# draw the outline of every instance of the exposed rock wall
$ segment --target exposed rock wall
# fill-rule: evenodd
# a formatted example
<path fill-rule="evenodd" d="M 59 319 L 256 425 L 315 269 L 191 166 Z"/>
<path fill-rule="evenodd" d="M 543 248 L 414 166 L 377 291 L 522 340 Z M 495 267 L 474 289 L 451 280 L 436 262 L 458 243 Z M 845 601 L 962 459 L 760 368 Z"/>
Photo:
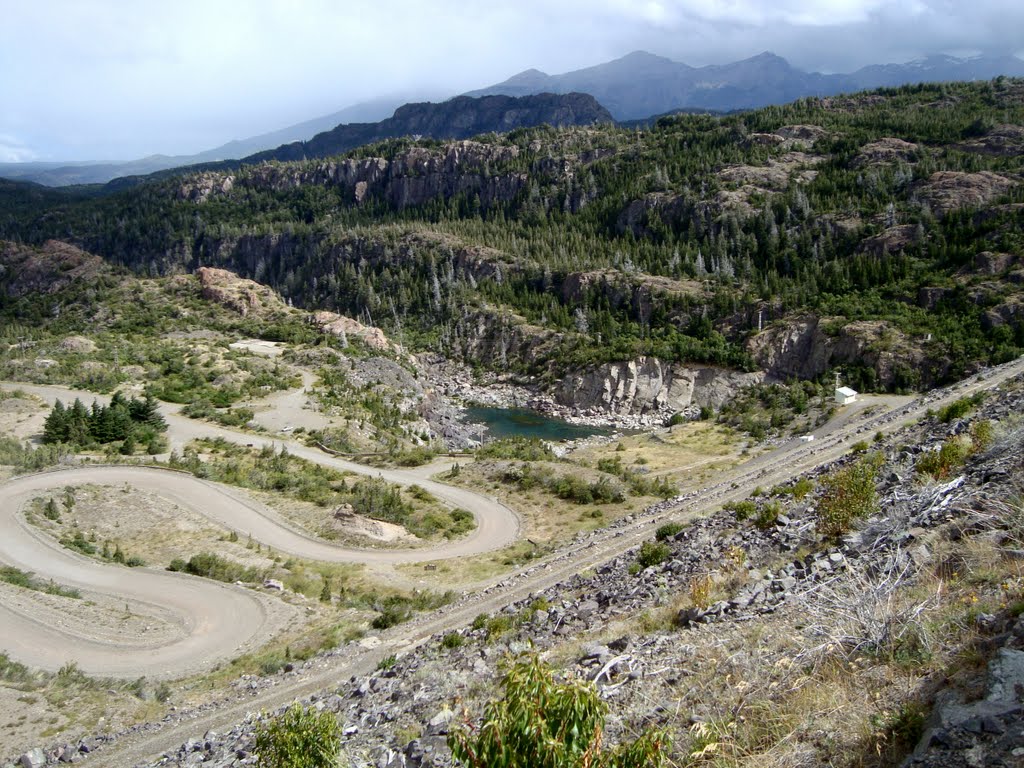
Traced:
<path fill-rule="evenodd" d="M 655 357 L 641 357 L 634 360 L 603 365 L 591 370 L 570 374 L 563 379 L 555 394 L 556 401 L 562 405 L 584 409 L 596 408 L 622 414 L 640 414 L 656 411 L 679 411 L 693 405 L 718 408 L 741 388 L 764 381 L 763 373 L 742 373 L 726 369 L 707 366 L 670 365 Z"/>
<path fill-rule="evenodd" d="M 917 378 L 916 382 L 927 385 L 943 363 L 936 360 L 929 360 L 924 352 L 923 341 L 914 341 L 885 322 L 877 321 L 861 321 L 848 323 L 837 329 L 826 329 L 827 320 L 810 315 L 767 328 L 748 341 L 748 349 L 761 368 L 770 376 L 781 379 L 814 379 L 837 365 L 858 364 L 874 369 L 879 384 L 889 387 L 910 384 L 906 377 Z"/>
<path fill-rule="evenodd" d="M 501 172 L 496 170 L 519 157 L 519 147 L 490 145 L 471 141 L 456 141 L 437 149 L 412 147 L 388 159 L 384 157 L 332 160 L 300 165 L 284 165 L 265 163 L 254 168 L 249 175 L 237 180 L 236 185 L 279 192 L 306 186 L 336 185 L 342 187 L 355 203 L 361 203 L 370 195 L 384 199 L 397 208 L 417 206 L 439 197 L 449 199 L 460 194 L 479 195 L 482 206 L 512 200 L 526 184 L 528 176 L 525 171 Z M 222 188 L 211 183 L 203 186 L 213 190 L 195 199 L 204 200 Z"/>

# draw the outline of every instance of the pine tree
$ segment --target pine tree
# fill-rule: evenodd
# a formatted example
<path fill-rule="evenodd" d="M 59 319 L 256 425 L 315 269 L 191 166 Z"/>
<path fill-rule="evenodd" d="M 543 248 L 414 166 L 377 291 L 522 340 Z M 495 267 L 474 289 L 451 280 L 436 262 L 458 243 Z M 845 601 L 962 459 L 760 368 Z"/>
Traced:
<path fill-rule="evenodd" d="M 69 442 L 68 415 L 62 402 L 57 400 L 50 413 L 45 420 L 43 434 L 43 443 L 52 444 L 64 442 Z"/>

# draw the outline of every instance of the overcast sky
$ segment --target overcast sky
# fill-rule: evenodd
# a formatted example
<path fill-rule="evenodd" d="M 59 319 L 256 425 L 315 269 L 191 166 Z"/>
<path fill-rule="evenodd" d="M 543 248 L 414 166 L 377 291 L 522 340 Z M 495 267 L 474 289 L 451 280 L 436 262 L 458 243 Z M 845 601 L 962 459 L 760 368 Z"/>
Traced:
<path fill-rule="evenodd" d="M 931 53 L 1021 53 L 1024 48 L 1024 2 L 1017 0 L 567 0 L 101 0 L 0 0 L 0 161 L 84 159 L 132 159 L 151 154 L 192 153 L 330 113 L 357 102 L 395 93 L 450 95 L 500 81 L 531 66 L 553 74 L 595 64 L 641 49 L 693 65 L 724 63 L 771 50 L 804 69 L 843 73 L 869 63 L 902 62 Z"/>

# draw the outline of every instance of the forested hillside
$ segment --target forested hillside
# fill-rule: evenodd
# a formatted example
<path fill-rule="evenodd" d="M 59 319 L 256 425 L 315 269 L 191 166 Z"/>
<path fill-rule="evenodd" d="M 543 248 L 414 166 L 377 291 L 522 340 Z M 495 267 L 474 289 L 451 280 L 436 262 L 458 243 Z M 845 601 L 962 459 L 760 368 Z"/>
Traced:
<path fill-rule="evenodd" d="M 408 347 L 435 350 L 484 366 L 553 378 L 609 362 L 654 357 L 667 365 L 686 363 L 765 371 L 781 378 L 819 378 L 839 369 L 856 388 L 909 390 L 955 379 L 974 367 L 1024 354 L 1024 81 L 1000 79 L 984 83 L 917 86 L 796 103 L 723 117 L 684 115 L 660 119 L 649 131 L 605 127 L 523 129 L 462 142 L 391 140 L 326 160 L 242 166 L 238 171 L 167 178 L 106 195 L 58 196 L 13 183 L 0 188 L 0 237 L 37 244 L 57 238 L 143 273 L 166 274 L 214 264 L 272 286 L 297 305 L 335 309 L 381 327 Z M 26 316 L 28 299 L 0 296 L 2 311 Z"/>

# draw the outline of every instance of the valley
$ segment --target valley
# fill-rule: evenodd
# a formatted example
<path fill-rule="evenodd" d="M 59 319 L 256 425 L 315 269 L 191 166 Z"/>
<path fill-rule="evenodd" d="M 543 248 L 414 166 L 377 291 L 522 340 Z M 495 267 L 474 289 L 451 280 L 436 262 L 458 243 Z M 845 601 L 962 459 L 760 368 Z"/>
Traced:
<path fill-rule="evenodd" d="M 602 123 L 589 96 L 581 119 L 446 140 L 381 132 L 336 147 L 297 143 L 275 155 L 89 189 L 48 190 L 12 181 L 0 185 L 0 620 L 0 764 L 44 760 L 115 766 L 258 765 L 253 736 L 293 701 L 332 715 L 350 765 L 451 765 L 447 736 L 462 722 L 476 723 L 509 660 L 534 656 L 592 684 L 609 709 L 610 744 L 664 728 L 676 765 L 818 764 L 846 753 L 849 767 L 894 766 L 928 739 L 924 711 L 979 750 L 992 746 L 945 705 L 947 687 L 968 698 L 1024 644 L 1019 488 L 1024 360 L 1024 82 L 1001 78 L 811 98 L 731 115 L 673 114 L 633 128 Z M 465 96 L 450 109 L 486 109 Z M 756 726 L 776 700 L 779 718 Z M 415 104 L 400 116 L 427 120 Z"/>

